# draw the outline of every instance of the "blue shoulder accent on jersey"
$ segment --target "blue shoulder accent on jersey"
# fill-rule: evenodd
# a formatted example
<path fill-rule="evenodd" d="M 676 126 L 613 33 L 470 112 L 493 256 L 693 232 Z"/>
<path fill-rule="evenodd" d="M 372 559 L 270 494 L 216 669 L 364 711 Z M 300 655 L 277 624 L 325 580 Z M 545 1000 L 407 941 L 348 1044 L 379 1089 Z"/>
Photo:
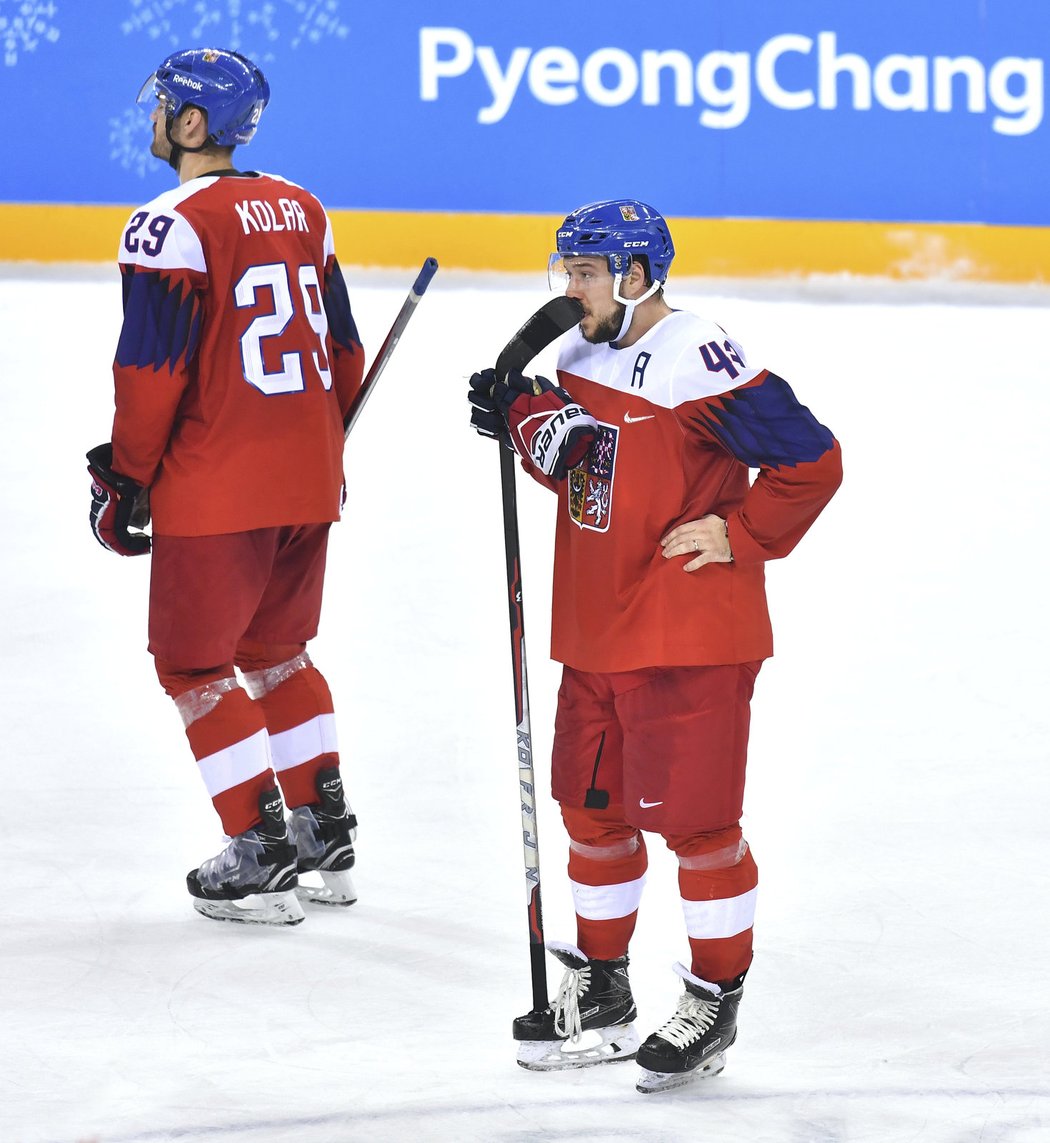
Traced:
<path fill-rule="evenodd" d="M 156 372 L 166 365 L 172 371 L 181 355 L 191 359 L 196 349 L 200 326 L 200 315 L 195 293 L 181 282 L 175 282 L 166 272 L 123 266 L 124 320 L 116 352 L 116 361 L 119 366 L 152 367 Z"/>
<path fill-rule="evenodd" d="M 731 391 L 705 404 L 704 421 L 726 448 L 742 462 L 753 468 L 775 468 L 819 460 L 834 444 L 833 434 L 816 420 L 808 409 L 799 403 L 788 383 L 775 374 L 768 373 L 762 382 Z"/>
<path fill-rule="evenodd" d="M 359 348 L 361 343 L 357 327 L 353 317 L 347 290 L 340 266 L 337 260 L 333 260 L 332 269 L 325 277 L 323 302 L 332 338 L 335 343 L 353 352 Z"/>

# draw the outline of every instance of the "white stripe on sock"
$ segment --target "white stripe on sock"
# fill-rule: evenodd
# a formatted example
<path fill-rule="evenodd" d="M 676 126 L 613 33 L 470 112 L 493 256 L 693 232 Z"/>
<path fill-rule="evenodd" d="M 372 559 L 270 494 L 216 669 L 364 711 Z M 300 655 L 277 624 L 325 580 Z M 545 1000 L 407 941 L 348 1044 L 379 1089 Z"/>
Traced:
<path fill-rule="evenodd" d="M 645 875 L 633 881 L 603 886 L 592 886 L 570 881 L 577 915 L 589 920 L 610 920 L 626 917 L 637 910 L 639 906 L 645 882 Z"/>
<path fill-rule="evenodd" d="M 198 766 L 209 794 L 211 798 L 270 769 L 270 756 L 266 730 L 260 730 L 249 737 L 230 746 L 198 760 Z"/>
<path fill-rule="evenodd" d="M 299 765 L 327 753 L 335 753 L 338 748 L 334 714 L 321 714 L 289 730 L 270 735 L 270 747 L 275 770 L 279 772 Z"/>
<path fill-rule="evenodd" d="M 730 937 L 746 931 L 753 926 L 756 906 L 757 887 L 733 898 L 701 901 L 682 900 L 682 904 L 688 936 L 693 939 L 714 939 Z"/>

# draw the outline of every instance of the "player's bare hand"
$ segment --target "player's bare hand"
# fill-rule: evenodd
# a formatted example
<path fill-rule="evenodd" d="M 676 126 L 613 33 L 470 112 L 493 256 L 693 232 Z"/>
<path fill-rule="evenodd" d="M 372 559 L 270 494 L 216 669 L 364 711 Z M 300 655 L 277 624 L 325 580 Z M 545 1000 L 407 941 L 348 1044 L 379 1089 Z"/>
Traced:
<path fill-rule="evenodd" d="M 729 542 L 727 524 L 725 520 L 711 513 L 699 519 L 676 526 L 661 541 L 663 556 L 668 559 L 684 556 L 692 557 L 684 565 L 684 571 L 692 572 L 709 563 L 718 562 L 732 562 L 733 557 Z"/>

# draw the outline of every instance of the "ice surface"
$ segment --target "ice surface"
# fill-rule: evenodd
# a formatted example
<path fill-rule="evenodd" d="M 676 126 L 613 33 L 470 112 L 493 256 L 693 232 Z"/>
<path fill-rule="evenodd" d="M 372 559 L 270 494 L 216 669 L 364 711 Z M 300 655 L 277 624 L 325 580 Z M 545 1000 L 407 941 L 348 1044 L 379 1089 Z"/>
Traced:
<path fill-rule="evenodd" d="M 1047 293 L 818 283 L 774 288 L 698 282 L 670 289 L 670 302 L 713 316 L 759 361 L 781 373 L 844 444 L 846 484 L 794 556 L 767 569 L 778 651 L 758 680 L 744 827 L 762 871 L 755 958 L 727 1071 L 707 1085 L 652 1098 L 634 1093 L 634 1064 L 554 1076 L 517 1069 L 509 1021 L 531 1005 L 496 450 L 466 430 L 465 381 L 547 296 L 543 281 L 438 274 L 354 433 L 347 456 L 350 502 L 332 543 L 323 628 L 311 651 L 335 692 L 348 790 L 359 819 L 358 904 L 348 911 L 315 909 L 297 929 L 269 931 L 212 923 L 193 913 L 183 875 L 222 842 L 173 707 L 157 685 L 144 647 L 148 560 L 118 560 L 91 538 L 83 452 L 108 436 L 120 289 L 114 270 L 6 268 L 0 275 L 0 508 L 7 917 L 0 931 L 0 1139 L 14 1143 L 417 1141 L 740 1141 L 744 1143 L 1035 1143 L 1050 1138 L 1048 885 L 1047 448 L 1050 414 Z M 545 789 L 557 671 L 547 658 L 552 497 L 519 477 L 525 604 L 537 766 L 546 935 L 575 940 L 562 827 Z M 669 966 L 687 954 L 671 856 L 655 844 L 631 967 L 643 1036 L 672 1013 L 679 983 Z M 347 272 L 368 353 L 377 349 L 415 273 Z"/>

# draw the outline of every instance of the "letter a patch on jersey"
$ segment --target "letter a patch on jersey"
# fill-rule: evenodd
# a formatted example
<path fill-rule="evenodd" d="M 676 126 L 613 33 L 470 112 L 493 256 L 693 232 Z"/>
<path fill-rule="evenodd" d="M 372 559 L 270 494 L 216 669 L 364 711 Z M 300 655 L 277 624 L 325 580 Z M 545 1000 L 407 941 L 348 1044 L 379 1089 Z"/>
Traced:
<path fill-rule="evenodd" d="M 582 528 L 598 531 L 607 531 L 610 525 L 613 482 L 618 435 L 618 427 L 599 422 L 597 438 L 580 466 L 570 471 L 568 475 L 568 507 L 570 516 L 574 522 Z"/>

